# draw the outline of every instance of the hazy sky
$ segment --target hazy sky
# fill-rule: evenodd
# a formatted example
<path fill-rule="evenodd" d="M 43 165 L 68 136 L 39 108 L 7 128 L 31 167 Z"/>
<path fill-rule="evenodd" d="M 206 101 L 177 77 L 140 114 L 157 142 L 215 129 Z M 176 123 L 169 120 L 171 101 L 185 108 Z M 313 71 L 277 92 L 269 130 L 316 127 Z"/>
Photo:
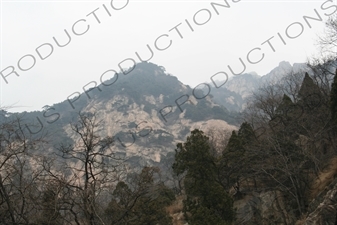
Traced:
<path fill-rule="evenodd" d="M 202 1 L 190 0 L 132 0 L 94 1 L 66 0 L 52 1 L 0 0 L 0 70 L 5 79 L 0 75 L 0 107 L 13 106 L 12 111 L 28 111 L 39 110 L 45 105 L 61 102 L 75 92 L 83 92 L 83 87 L 93 80 L 99 83 L 103 73 L 103 81 L 111 77 L 113 73 L 105 71 L 112 70 L 120 71 L 118 64 L 124 61 L 120 67 L 125 68 L 133 65 L 131 59 L 140 62 L 135 52 L 145 61 L 151 56 L 148 46 L 153 50 L 153 56 L 149 61 L 165 67 L 167 72 L 176 76 L 184 83 L 193 87 L 203 82 L 211 82 L 210 77 L 221 71 L 231 75 L 230 66 L 235 74 L 243 70 L 239 57 L 246 66 L 245 72 L 255 71 L 260 75 L 266 74 L 284 60 L 293 63 L 304 62 L 318 52 L 317 37 L 324 32 L 324 22 L 337 8 L 337 0 L 323 1 L 293 0 L 281 1 L 227 0 Z M 67 45 L 59 48 L 53 37 L 62 45 Z M 66 29 L 71 38 L 70 43 L 65 31 Z M 12 73 L 13 67 L 19 76 Z M 320 15 L 323 21 L 317 21 Z M 93 87 L 92 82 L 87 88 Z"/>

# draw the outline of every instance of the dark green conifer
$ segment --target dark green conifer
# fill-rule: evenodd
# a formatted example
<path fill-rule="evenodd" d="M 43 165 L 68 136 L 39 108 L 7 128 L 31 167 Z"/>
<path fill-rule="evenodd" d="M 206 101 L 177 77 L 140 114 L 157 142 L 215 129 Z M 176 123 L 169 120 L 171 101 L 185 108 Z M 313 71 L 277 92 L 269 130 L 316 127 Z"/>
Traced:
<path fill-rule="evenodd" d="M 211 149 L 208 137 L 204 135 L 202 131 L 196 129 L 192 131 L 186 142 L 177 145 L 175 161 L 172 168 L 177 175 L 186 173 L 184 182 L 186 195 L 186 199 L 184 202 L 184 211 L 186 219 L 190 225 L 211 225 L 215 224 L 224 225 L 231 224 L 234 218 L 233 201 L 228 195 L 225 189 L 217 180 L 217 167 L 215 161 L 215 159 L 210 152 Z"/>
<path fill-rule="evenodd" d="M 305 76 L 298 94 L 299 98 L 299 104 L 304 107 L 304 110 L 310 109 L 314 109 L 318 107 L 322 104 L 322 94 L 319 87 L 314 82 L 306 72 Z"/>

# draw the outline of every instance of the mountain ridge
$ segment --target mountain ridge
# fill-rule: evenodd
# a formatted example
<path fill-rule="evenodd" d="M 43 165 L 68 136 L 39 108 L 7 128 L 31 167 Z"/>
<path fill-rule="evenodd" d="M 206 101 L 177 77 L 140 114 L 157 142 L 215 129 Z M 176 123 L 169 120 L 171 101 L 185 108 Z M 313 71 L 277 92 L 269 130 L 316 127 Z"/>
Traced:
<path fill-rule="evenodd" d="M 254 91 L 257 91 L 259 87 L 263 86 L 265 84 L 272 85 L 277 83 L 281 81 L 287 74 L 292 73 L 297 74 L 295 73 L 307 72 L 309 69 L 305 63 L 295 63 L 292 65 L 286 61 L 281 61 L 279 65 L 266 74 L 261 76 L 253 72 L 231 77 L 228 80 L 222 87 L 216 89 L 211 93 L 214 97 L 215 102 L 224 106 L 229 110 L 234 111 L 241 111 L 245 108 L 245 104 L 248 98 L 252 95 Z"/>
<path fill-rule="evenodd" d="M 27 122 L 25 126 L 29 128 L 31 132 L 37 135 L 45 130 L 50 134 L 50 146 L 48 151 L 52 153 L 52 146 L 56 146 L 60 143 L 74 144 L 77 140 L 71 130 L 71 123 L 77 120 L 79 112 L 95 114 L 102 123 L 101 128 L 102 132 L 98 135 L 115 137 L 115 151 L 128 158 L 133 158 L 133 165 L 142 167 L 144 162 L 152 165 L 160 162 L 169 154 L 172 158 L 176 143 L 184 141 L 189 132 L 195 128 L 200 128 L 206 130 L 212 127 L 231 130 L 237 129 L 237 113 L 231 113 L 224 106 L 214 103 L 210 95 L 204 96 L 201 90 L 193 89 L 182 83 L 175 77 L 167 74 L 162 67 L 151 63 L 139 63 L 135 69 L 125 75 L 120 73 L 104 83 L 113 85 L 107 86 L 101 84 L 75 97 L 50 106 L 46 105 L 43 111 L 38 111 L 19 113 L 9 113 L 10 116 L 24 117 Z"/>

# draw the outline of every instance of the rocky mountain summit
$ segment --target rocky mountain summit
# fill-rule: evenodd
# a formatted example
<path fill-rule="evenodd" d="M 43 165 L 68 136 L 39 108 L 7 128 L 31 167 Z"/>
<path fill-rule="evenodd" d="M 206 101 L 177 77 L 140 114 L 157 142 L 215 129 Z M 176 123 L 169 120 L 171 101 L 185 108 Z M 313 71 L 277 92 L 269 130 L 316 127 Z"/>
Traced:
<path fill-rule="evenodd" d="M 328 162 L 333 151 L 333 145 L 327 145 L 329 138 L 316 139 L 317 135 L 305 132 L 311 129 L 316 132 L 317 126 L 322 126 L 328 138 L 331 133 L 326 122 L 328 110 L 319 108 L 313 99 L 308 100 L 307 96 L 321 96 L 319 86 L 323 91 L 323 83 L 317 83 L 308 75 L 300 72 L 308 70 L 304 64 L 292 64 L 282 61 L 279 66 L 263 77 L 253 73 L 245 74 L 231 78 L 222 88 L 211 88 L 211 92 L 207 93 L 201 89 L 193 89 L 165 71 L 163 67 L 150 63 L 140 63 L 133 67 L 116 74 L 111 78 L 77 96 L 50 106 L 46 105 L 41 111 L 18 113 L 9 113 L 3 110 L 0 119 L 22 118 L 23 125 L 33 137 L 45 133 L 46 140 L 40 153 L 52 156 L 58 153 L 59 146 L 63 143 L 63 150 L 67 150 L 67 146 L 78 146 L 81 140 L 73 125 L 82 115 L 93 115 L 97 122 L 97 137 L 113 137 L 114 142 L 111 148 L 114 155 L 126 162 L 128 167 L 139 171 L 143 168 L 159 167 L 163 176 L 172 173 L 172 165 L 177 159 L 175 149 L 182 149 L 186 146 L 194 146 L 191 157 L 180 157 L 185 160 L 200 160 L 192 165 L 207 165 L 204 157 L 194 157 L 197 151 L 204 152 L 199 141 L 204 139 L 209 145 L 209 160 L 213 177 L 210 181 L 219 193 L 225 193 L 231 196 L 235 210 L 235 224 L 253 225 L 258 224 L 267 225 L 276 224 L 317 225 L 336 224 L 336 206 L 337 186 L 335 177 L 337 173 L 336 159 Z M 278 85 L 289 74 L 295 75 L 301 84 L 295 91 L 298 99 L 292 99 L 285 94 L 279 98 L 260 99 L 276 108 L 275 113 L 260 131 L 246 122 L 242 123 L 240 111 L 244 109 L 247 99 L 257 90 L 264 85 Z M 176 214 L 177 224 L 181 224 L 187 216 L 182 214 L 186 194 L 176 190 L 180 195 L 175 204 L 167 208 L 173 218 Z M 229 134 L 233 131 L 231 137 L 219 144 L 214 141 L 215 130 Z M 68 160 L 67 165 L 77 170 L 81 170 L 75 162 Z M 191 131 L 195 134 L 195 144 L 189 144 Z M 321 162 L 320 168 L 313 172 L 313 164 L 317 161 Z M 203 131 L 212 138 L 201 136 L 196 129 Z M 316 183 L 311 181 L 320 172 Z M 322 97 L 327 103 L 329 94 Z M 198 171 L 207 171 L 207 167 L 202 167 Z M 306 181 L 310 179 L 310 191 Z M 293 180 L 304 183 L 297 185 Z M 216 179 L 223 183 L 219 186 Z M 300 129 L 308 125 L 309 129 Z M 310 100 L 310 104 L 302 103 Z M 187 145 L 180 145 L 186 141 Z M 318 153 L 323 149 L 322 155 Z M 205 185 L 206 191 L 209 185 Z"/>
<path fill-rule="evenodd" d="M 284 77 L 292 73 L 297 74 L 295 73 L 303 74 L 309 70 L 306 64 L 302 63 L 296 63 L 292 65 L 289 62 L 281 61 L 278 66 L 265 75 L 259 75 L 254 72 L 247 73 L 229 78 L 227 82 L 224 86 L 217 89 L 212 90 L 211 94 L 214 96 L 214 101 L 226 107 L 227 109 L 235 111 L 242 111 L 245 107 L 248 98 L 260 87 L 266 84 L 276 84 L 284 79 Z"/>
<path fill-rule="evenodd" d="M 194 90 L 183 84 L 175 77 L 166 73 L 163 67 L 150 63 L 140 63 L 125 73 L 116 74 L 112 79 L 103 82 L 112 85 L 107 86 L 102 84 L 83 93 L 79 96 L 50 106 L 45 106 L 43 111 L 10 114 L 13 116 L 24 116 L 32 132 L 49 131 L 51 145 L 57 145 L 61 143 L 76 143 L 75 137 L 71 130 L 71 122 L 75 120 L 79 112 L 93 113 L 101 122 L 101 136 L 115 136 L 115 149 L 118 154 L 128 159 L 134 167 L 163 163 L 167 157 L 172 158 L 176 144 L 185 140 L 190 131 L 196 128 L 205 130 L 212 128 L 231 130 L 237 129 L 236 113 L 231 113 L 224 107 L 216 103 L 208 96 L 200 98 L 204 94 L 199 90 Z"/>

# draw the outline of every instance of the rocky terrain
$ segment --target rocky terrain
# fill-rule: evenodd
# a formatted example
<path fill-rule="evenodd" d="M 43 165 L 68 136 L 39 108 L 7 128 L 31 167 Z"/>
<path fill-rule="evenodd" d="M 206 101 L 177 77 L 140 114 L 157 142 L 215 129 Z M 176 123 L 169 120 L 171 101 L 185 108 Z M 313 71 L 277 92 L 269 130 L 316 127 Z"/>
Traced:
<path fill-rule="evenodd" d="M 76 99 L 71 99 L 49 106 L 45 106 L 43 111 L 16 113 L 6 113 L 8 117 L 17 117 L 24 118 L 26 127 L 30 128 L 31 134 L 36 135 L 45 132 L 48 138 L 47 150 L 44 154 L 53 154 L 60 144 L 73 144 L 79 141 L 70 126 L 78 117 L 79 112 L 94 114 L 99 121 L 99 136 L 113 136 L 115 141 L 113 148 L 115 154 L 126 160 L 132 168 L 142 168 L 146 166 L 159 166 L 164 173 L 170 173 L 177 143 L 184 142 L 192 130 L 199 129 L 207 133 L 213 130 L 230 132 L 238 129 L 242 120 L 239 112 L 244 110 L 247 99 L 260 87 L 266 84 L 277 84 L 289 73 L 297 73 L 308 70 L 304 64 L 297 64 L 291 65 L 287 62 L 281 62 L 279 66 L 266 75 L 262 76 L 252 73 L 230 78 L 224 86 L 218 89 L 213 88 L 210 94 L 204 98 L 196 97 L 203 94 L 201 90 L 193 90 L 187 85 L 182 84 L 177 78 L 165 72 L 164 68 L 151 63 L 139 63 L 130 73 L 116 75 L 118 79 L 110 86 L 101 85 L 82 94 Z M 292 212 L 287 211 L 286 201 L 280 191 L 271 190 L 255 189 L 249 186 L 242 187 L 239 195 L 232 190 L 228 191 L 233 196 L 237 219 L 235 224 L 249 225 L 258 224 L 264 225 L 277 224 L 316 225 L 336 225 L 337 193 L 337 186 L 335 161 L 331 162 L 330 169 L 321 174 L 320 181 L 324 180 L 315 189 L 310 203 L 308 213 L 300 220 L 296 221 Z M 179 196 L 173 205 L 169 206 L 167 210 L 177 223 L 174 224 L 184 224 L 182 209 L 183 196 Z M 105 82 L 110 83 L 114 78 Z"/>

